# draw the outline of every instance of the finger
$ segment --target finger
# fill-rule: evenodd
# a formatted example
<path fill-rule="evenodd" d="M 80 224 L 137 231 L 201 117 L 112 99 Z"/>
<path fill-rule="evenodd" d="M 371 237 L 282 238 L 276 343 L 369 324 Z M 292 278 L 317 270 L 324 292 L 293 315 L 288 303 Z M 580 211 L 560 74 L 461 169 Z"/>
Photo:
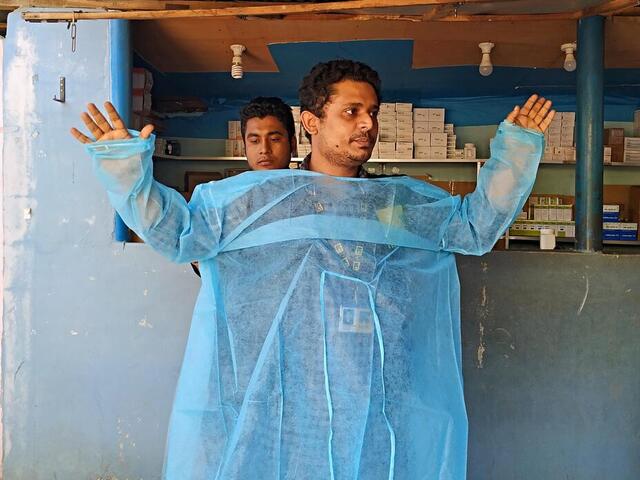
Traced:
<path fill-rule="evenodd" d="M 106 133 L 112 130 L 111 126 L 106 119 L 99 110 L 93 103 L 89 103 L 87 107 L 88 107 L 89 112 L 93 118 L 95 122 L 102 132 Z"/>
<path fill-rule="evenodd" d="M 104 103 L 105 109 L 110 119 L 114 129 L 126 129 L 126 126 L 115 108 L 111 102 L 108 101 Z"/>
<path fill-rule="evenodd" d="M 94 141 L 82 133 L 77 129 L 75 128 L 71 128 L 70 133 L 80 142 L 84 144 L 93 143 Z"/>
<path fill-rule="evenodd" d="M 538 95 L 536 94 L 532 94 L 521 109 L 521 114 L 524 115 L 528 115 L 529 112 L 535 103 L 538 97 Z"/>
<path fill-rule="evenodd" d="M 154 129 L 154 125 L 150 124 L 144 127 L 140 132 L 140 133 L 139 137 L 142 139 L 146 139 L 150 136 Z"/>
<path fill-rule="evenodd" d="M 519 106 L 515 106 L 514 108 L 509 114 L 506 119 L 508 121 L 512 123 L 514 123 L 517 116 L 520 111 L 520 107 Z"/>
<path fill-rule="evenodd" d="M 98 126 L 94 121 L 90 115 L 85 112 L 84 111 L 81 115 L 82 121 L 89 130 L 94 137 L 94 138 L 99 139 L 104 133 Z"/>
<path fill-rule="evenodd" d="M 534 120 L 535 120 L 536 124 L 540 124 L 544 118 L 545 118 L 549 111 L 551 107 L 552 103 L 551 101 L 547 100 L 542 107 L 538 112 Z"/>
<path fill-rule="evenodd" d="M 553 119 L 556 113 L 556 111 L 555 110 L 551 110 L 540 124 L 539 127 L 543 133 L 544 132 L 545 132 L 549 126 Z"/>
<path fill-rule="evenodd" d="M 535 119 L 536 116 L 543 106 L 546 101 L 547 100 L 543 97 L 539 97 L 539 98 L 535 103 L 529 112 L 527 116 L 532 119 Z"/>

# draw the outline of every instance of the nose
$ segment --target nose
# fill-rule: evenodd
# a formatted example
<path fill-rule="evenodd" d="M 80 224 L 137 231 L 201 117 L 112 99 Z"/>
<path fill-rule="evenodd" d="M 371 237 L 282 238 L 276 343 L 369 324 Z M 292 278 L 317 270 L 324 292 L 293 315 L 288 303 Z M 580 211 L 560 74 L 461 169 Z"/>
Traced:
<path fill-rule="evenodd" d="M 261 140 L 260 147 L 260 153 L 263 154 L 270 153 L 271 151 L 271 146 L 270 142 L 268 138 L 266 138 Z"/>
<path fill-rule="evenodd" d="M 364 113 L 360 115 L 359 122 L 360 129 L 365 132 L 366 132 L 372 129 L 375 121 L 372 116 L 368 113 L 366 112 L 362 112 Z"/>

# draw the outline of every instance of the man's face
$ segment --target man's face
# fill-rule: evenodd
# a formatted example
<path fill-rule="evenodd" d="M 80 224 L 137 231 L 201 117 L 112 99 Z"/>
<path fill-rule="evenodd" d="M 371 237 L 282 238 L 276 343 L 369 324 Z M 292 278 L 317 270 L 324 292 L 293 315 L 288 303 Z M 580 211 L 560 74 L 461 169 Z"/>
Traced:
<path fill-rule="evenodd" d="M 318 142 L 318 147 L 322 155 L 333 164 L 349 167 L 360 166 L 370 158 L 377 138 L 378 124 L 377 118 L 379 107 L 378 99 L 374 89 L 369 83 L 350 80 L 344 80 L 333 85 L 334 93 L 324 107 L 324 116 L 318 120 L 318 134 L 313 138 L 313 142 Z"/>
<path fill-rule="evenodd" d="M 288 168 L 291 158 L 292 150 L 295 150 L 295 139 L 289 139 L 286 128 L 279 119 L 273 116 L 267 116 L 263 118 L 254 117 L 247 121 L 244 140 L 246 149 L 246 154 L 249 165 L 252 170 L 262 170 L 281 169 Z"/>

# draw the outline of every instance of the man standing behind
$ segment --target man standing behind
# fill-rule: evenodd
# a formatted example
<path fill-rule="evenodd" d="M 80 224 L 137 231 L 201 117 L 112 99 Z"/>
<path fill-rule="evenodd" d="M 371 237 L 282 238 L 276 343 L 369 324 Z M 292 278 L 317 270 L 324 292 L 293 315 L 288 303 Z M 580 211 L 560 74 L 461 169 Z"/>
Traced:
<path fill-rule="evenodd" d="M 121 216 L 152 247 L 174 261 L 200 260 L 203 268 L 202 290 L 195 310 L 173 410 L 168 442 L 165 475 L 168 479 L 247 479 L 252 478 L 407 480 L 419 479 L 462 480 L 466 474 L 467 423 L 462 384 L 459 289 L 454 252 L 479 255 L 489 250 L 522 207 L 532 187 L 543 148 L 543 133 L 552 119 L 551 103 L 533 95 L 522 108 L 516 107 L 501 124 L 491 146 L 492 157 L 480 171 L 477 189 L 462 200 L 423 182 L 406 177 L 366 179 L 361 167 L 369 159 L 376 135 L 381 83 L 375 71 L 362 63 L 340 60 L 316 65 L 300 86 L 301 118 L 313 147 L 303 166 L 312 170 L 251 172 L 196 189 L 189 206 L 178 193 L 153 181 L 150 158 L 153 144 L 147 128 L 131 139 L 117 113 L 108 106 L 113 128 L 99 112 L 82 116 L 97 142 L 73 132 L 92 154 L 96 172 Z M 105 145 L 102 140 L 125 139 Z"/>
<path fill-rule="evenodd" d="M 260 170 L 283 169 L 288 168 L 292 156 L 296 154 L 297 146 L 294 121 L 291 108 L 278 97 L 258 97 L 253 99 L 241 109 L 240 114 L 242 135 L 245 146 L 247 160 L 252 170 Z"/>

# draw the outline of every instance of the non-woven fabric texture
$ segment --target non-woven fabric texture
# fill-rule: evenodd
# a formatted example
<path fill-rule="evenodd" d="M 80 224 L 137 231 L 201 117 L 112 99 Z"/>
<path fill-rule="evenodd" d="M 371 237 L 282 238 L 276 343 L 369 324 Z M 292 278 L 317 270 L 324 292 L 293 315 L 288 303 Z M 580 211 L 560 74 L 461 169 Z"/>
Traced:
<path fill-rule="evenodd" d="M 464 479 L 466 474 L 467 422 L 462 385 L 459 284 L 453 253 L 480 255 L 489 251 L 521 209 L 532 188 L 543 147 L 543 135 L 503 121 L 491 145 L 492 158 L 481 168 L 476 190 L 462 199 L 410 176 L 369 179 L 332 177 L 312 172 L 289 170 L 252 172 L 197 187 L 188 205 L 179 193 L 154 181 L 152 168 L 153 138 L 88 144 L 98 178 L 106 188 L 111 202 L 130 228 L 161 254 L 176 262 L 199 261 L 202 278 L 173 407 L 167 443 L 164 478 L 175 479 Z"/>

